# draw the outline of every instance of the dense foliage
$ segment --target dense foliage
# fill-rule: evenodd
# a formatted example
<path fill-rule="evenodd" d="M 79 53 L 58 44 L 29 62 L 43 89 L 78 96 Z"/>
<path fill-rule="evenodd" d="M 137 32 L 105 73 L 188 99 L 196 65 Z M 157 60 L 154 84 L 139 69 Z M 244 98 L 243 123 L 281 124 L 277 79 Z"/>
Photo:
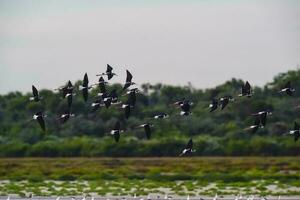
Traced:
<path fill-rule="evenodd" d="M 118 106 L 113 106 L 108 109 L 104 108 L 92 113 L 91 104 L 98 92 L 98 88 L 93 89 L 90 95 L 89 102 L 85 103 L 78 89 L 71 110 L 77 115 L 62 126 L 56 118 L 67 108 L 67 101 L 61 98 L 59 94 L 49 90 L 39 91 L 44 99 L 38 103 L 29 101 L 30 94 L 23 94 L 19 92 L 14 92 L 0 96 L 0 157 L 47 156 L 51 157 L 60 156 L 177 156 L 190 137 L 193 138 L 196 151 L 194 155 L 202 156 L 213 155 L 237 156 L 268 155 L 300 155 L 300 141 L 294 142 L 292 135 L 282 135 L 293 127 L 293 122 L 299 120 L 300 90 L 300 69 L 277 75 L 273 82 L 268 84 L 264 88 L 255 87 L 253 98 L 241 98 L 237 96 L 244 81 L 233 79 L 215 88 L 203 90 L 196 89 L 191 86 L 181 87 L 158 84 L 154 85 L 146 84 L 141 85 L 141 92 L 137 97 L 137 104 L 130 118 L 126 120 L 122 112 Z M 253 124 L 253 118 L 250 114 L 264 109 L 271 109 L 274 115 L 268 118 L 267 126 L 254 134 L 248 133 L 243 129 Z M 137 125 L 150 120 L 151 117 L 160 112 L 170 113 L 170 118 L 166 120 L 154 120 L 152 140 L 146 140 L 143 129 L 136 128 Z M 208 106 L 212 97 L 220 97 L 224 95 L 231 95 L 235 97 L 236 101 L 232 103 L 222 111 L 209 112 Z M 174 101 L 182 99 L 184 96 L 194 102 L 191 116 L 179 116 L 179 110 L 170 105 Z M 43 133 L 37 123 L 31 120 L 33 113 L 44 109 L 48 116 L 46 120 L 47 132 Z M 108 133 L 118 118 L 126 130 L 117 144 Z M 287 80 L 291 80 L 296 92 L 293 98 L 277 92 L 285 84 Z M 118 84 L 108 86 L 110 90 L 115 87 L 121 95 L 123 87 Z M 76 88 L 80 85 L 82 81 L 77 81 Z M 125 96 L 120 97 L 125 100 Z"/>

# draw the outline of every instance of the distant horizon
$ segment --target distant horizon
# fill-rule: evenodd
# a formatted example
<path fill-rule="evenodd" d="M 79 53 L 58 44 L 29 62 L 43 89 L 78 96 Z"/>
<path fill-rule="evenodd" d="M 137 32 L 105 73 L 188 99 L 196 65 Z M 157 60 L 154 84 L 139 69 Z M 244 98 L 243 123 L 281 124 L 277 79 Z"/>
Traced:
<path fill-rule="evenodd" d="M 119 76 L 113 78 L 112 83 L 121 83 L 125 81 L 125 69 L 132 71 L 134 82 L 155 84 L 159 83 L 178 86 L 185 86 L 190 82 L 196 89 L 203 89 L 212 88 L 234 78 L 245 80 L 249 80 L 251 84 L 260 87 L 273 80 L 274 75 L 298 68 L 300 63 L 300 1 L 292 0 L 239 1 L 235 0 L 226 1 L 216 0 L 212 1 L 202 0 L 174 1 L 170 0 L 162 1 L 130 0 L 125 2 L 120 0 L 85 1 L 75 0 L 31 1 L 1 0 L 0 8 L 0 95 L 15 91 L 26 92 L 31 92 L 31 85 L 35 85 L 39 88 L 52 89 L 57 87 L 69 80 L 74 81 L 82 79 L 86 71 L 92 83 L 97 80 L 96 74 L 106 71 L 106 64 L 111 64 Z"/>
<path fill-rule="evenodd" d="M 251 80 L 234 77 L 228 79 L 223 82 L 211 87 L 205 87 L 201 88 L 194 85 L 190 82 L 188 82 L 185 84 L 171 84 L 158 82 L 156 83 L 146 82 L 140 83 L 136 83 L 136 85 L 130 87 L 133 88 L 135 87 L 140 88 L 141 85 L 145 84 L 149 84 L 153 85 L 160 84 L 168 86 L 181 87 L 189 86 L 191 85 L 194 89 L 199 90 L 203 90 L 212 89 L 224 84 L 228 81 L 230 81 L 234 79 L 239 80 L 241 80 L 245 82 L 248 81 L 251 85 L 253 87 L 259 87 L 261 88 L 272 82 L 276 76 L 282 73 L 287 73 L 288 71 L 299 70 L 300 70 L 299 66 L 295 67 L 297 68 L 287 70 L 283 72 L 279 72 L 278 74 L 275 74 L 273 78 L 267 82 L 262 85 L 258 85 L 254 84 Z M 17 90 L 13 91 L 9 91 L 5 93 L 0 93 L 0 95 L 6 95 L 10 93 L 19 92 L 23 94 L 30 93 L 32 92 L 31 86 L 34 85 L 39 90 L 50 90 L 54 91 L 57 88 L 61 86 L 66 85 L 69 80 L 64 80 L 66 81 L 62 83 L 61 84 L 54 88 L 40 88 L 39 85 L 35 84 L 30 85 L 27 91 L 21 91 Z M 124 77 L 124 82 L 118 82 L 111 80 L 107 80 L 106 76 L 104 75 L 103 77 L 110 85 L 115 84 L 119 84 L 123 85 L 125 81 L 125 74 Z M 89 85 L 95 84 L 99 78 L 99 76 L 94 76 L 98 78 L 91 80 L 89 73 L 88 75 L 89 81 Z M 74 85 L 77 81 L 80 81 L 84 78 L 80 78 L 76 80 L 70 80 Z M 113 79 L 116 77 L 112 78 Z"/>

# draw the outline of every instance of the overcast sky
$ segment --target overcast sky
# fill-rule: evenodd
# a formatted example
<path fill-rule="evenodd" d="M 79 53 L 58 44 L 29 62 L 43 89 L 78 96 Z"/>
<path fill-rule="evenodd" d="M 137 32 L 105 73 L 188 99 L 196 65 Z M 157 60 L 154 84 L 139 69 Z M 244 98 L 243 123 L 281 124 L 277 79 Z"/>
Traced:
<path fill-rule="evenodd" d="M 97 80 L 95 74 L 105 71 L 107 63 L 111 64 L 119 76 L 113 79 L 117 82 L 124 82 L 126 68 L 132 72 L 134 82 L 142 84 L 146 82 L 155 83 L 159 82 L 176 85 L 186 85 L 189 81 L 197 88 L 213 87 L 233 77 L 249 80 L 253 85 L 262 85 L 272 80 L 273 76 L 281 72 L 296 68 L 300 63 L 300 1 L 294 0 L 239 0 L 224 1 L 204 0 L 181 0 L 148 1 L 138 0 L 133 1 L 117 0 L 98 1 L 94 0 L 21 0 L 0 0 L 0 93 L 6 93 L 10 91 L 30 91 L 32 83 L 39 88 L 55 88 L 70 80 L 74 81 L 82 78 L 86 71 L 92 82 Z"/>

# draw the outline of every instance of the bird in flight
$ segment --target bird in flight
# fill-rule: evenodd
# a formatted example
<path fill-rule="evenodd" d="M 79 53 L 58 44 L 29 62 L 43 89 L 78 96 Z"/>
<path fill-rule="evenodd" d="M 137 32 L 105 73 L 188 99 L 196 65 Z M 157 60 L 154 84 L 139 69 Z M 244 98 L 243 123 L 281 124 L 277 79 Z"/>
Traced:
<path fill-rule="evenodd" d="M 39 124 L 42 130 L 45 132 L 46 128 L 45 127 L 45 123 L 44 118 L 48 116 L 44 115 L 41 111 L 38 112 L 33 115 L 33 120 L 36 120 Z"/>
<path fill-rule="evenodd" d="M 80 89 L 82 92 L 83 97 L 85 102 L 87 101 L 88 97 L 88 91 L 91 87 L 88 86 L 89 82 L 87 73 L 85 73 L 82 85 Z"/>
<path fill-rule="evenodd" d="M 62 124 L 67 122 L 68 121 L 70 117 L 75 117 L 75 114 L 71 113 L 70 110 L 67 110 L 67 111 L 63 113 L 59 116 L 59 120 Z"/>
<path fill-rule="evenodd" d="M 145 133 L 148 140 L 151 138 L 151 134 L 152 130 L 151 132 L 151 127 L 153 127 L 153 124 L 147 122 L 147 123 L 142 124 L 137 127 L 145 128 L 144 129 Z"/>
<path fill-rule="evenodd" d="M 32 93 L 33 95 L 34 96 L 30 97 L 30 101 L 34 101 L 37 102 L 41 100 L 41 96 L 40 96 L 38 91 L 34 85 L 32 85 Z"/>
<path fill-rule="evenodd" d="M 297 141 L 299 139 L 300 135 L 300 127 L 298 123 L 296 122 L 294 122 L 294 126 L 293 130 L 291 130 L 290 129 L 289 134 L 294 135 L 294 141 Z"/>
<path fill-rule="evenodd" d="M 219 100 L 219 103 L 221 107 L 221 111 L 222 110 L 230 103 L 228 102 L 234 101 L 234 98 L 232 96 L 228 95 L 228 96 L 221 97 Z"/>
<path fill-rule="evenodd" d="M 123 90 L 125 90 L 130 87 L 130 86 L 135 84 L 136 83 L 132 82 L 132 78 L 133 78 L 132 74 L 127 70 L 126 71 L 126 80 L 124 85 Z"/>
<path fill-rule="evenodd" d="M 185 148 L 184 148 L 179 156 L 188 155 L 189 155 L 194 152 L 196 151 L 193 149 L 193 141 L 194 140 L 190 139 L 187 144 Z"/>
<path fill-rule="evenodd" d="M 169 117 L 169 115 L 165 113 L 160 113 L 162 114 L 158 114 L 153 117 L 155 119 L 165 119 Z"/>
<path fill-rule="evenodd" d="M 295 88 L 292 87 L 291 82 L 292 81 L 288 81 L 285 85 L 279 92 L 280 93 L 281 93 L 285 92 L 287 95 L 292 96 L 294 92 L 295 93 L 296 92 Z"/>
<path fill-rule="evenodd" d="M 105 73 L 99 74 L 95 76 L 100 76 L 107 75 L 109 81 L 113 76 L 117 76 L 116 75 L 113 71 L 112 73 L 113 68 L 108 64 L 107 63 L 107 68 Z"/>
<path fill-rule="evenodd" d="M 112 129 L 110 133 L 112 134 L 110 135 L 113 135 L 116 142 L 119 142 L 120 134 L 121 132 L 122 134 L 123 130 L 121 130 L 121 126 L 119 121 L 118 120 L 115 124 L 114 128 Z"/>
<path fill-rule="evenodd" d="M 245 96 L 250 97 L 253 95 L 251 88 L 251 86 L 249 82 L 247 80 L 246 83 L 243 85 L 242 86 L 241 93 L 237 96 L 241 97 Z"/>
<path fill-rule="evenodd" d="M 212 112 L 216 110 L 217 109 L 218 109 L 219 104 L 218 99 L 214 98 L 213 97 L 212 101 L 209 106 L 210 110 L 210 112 Z"/>

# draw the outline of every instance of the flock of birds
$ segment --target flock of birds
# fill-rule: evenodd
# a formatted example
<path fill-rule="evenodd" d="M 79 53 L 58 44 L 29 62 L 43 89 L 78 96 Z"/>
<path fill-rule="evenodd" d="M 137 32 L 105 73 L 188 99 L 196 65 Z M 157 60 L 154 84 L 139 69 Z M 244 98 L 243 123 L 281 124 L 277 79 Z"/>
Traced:
<path fill-rule="evenodd" d="M 94 111 L 102 107 L 108 108 L 112 105 L 121 105 L 120 108 L 123 109 L 125 118 L 128 119 L 130 116 L 132 111 L 135 107 L 137 94 L 140 92 L 138 88 L 131 86 L 136 85 L 132 80 L 133 76 L 127 69 L 126 72 L 126 79 L 123 88 L 124 95 L 127 95 L 127 101 L 121 102 L 117 93 L 117 90 L 107 91 L 106 86 L 108 83 L 103 77 L 107 76 L 107 80 L 111 80 L 116 75 L 113 71 L 113 69 L 108 63 L 106 71 L 107 72 L 96 75 L 100 77 L 97 83 L 90 85 L 87 73 L 85 73 L 82 84 L 79 89 L 82 93 L 84 101 L 87 102 L 89 95 L 89 90 L 95 86 L 99 88 L 99 92 L 97 98 L 91 105 Z M 60 92 L 63 99 L 66 99 L 68 107 L 65 112 L 59 116 L 59 121 L 62 123 L 66 123 L 70 118 L 75 116 L 75 114 L 71 112 L 72 103 L 75 95 L 74 91 L 74 87 L 70 81 L 68 81 L 67 85 L 54 89 Z M 273 113 L 269 110 L 263 110 L 259 112 L 251 115 L 254 117 L 254 124 L 244 129 L 254 133 L 259 129 L 265 127 L 267 122 L 267 116 Z M 222 111 L 231 102 L 235 100 L 232 96 L 224 96 L 220 98 L 214 98 L 209 106 L 210 113 L 220 108 Z M 181 100 L 173 103 L 180 111 L 180 115 L 184 116 L 188 116 L 192 114 L 191 109 L 193 102 L 185 98 Z M 237 96 L 250 98 L 254 95 L 250 84 L 248 81 L 243 85 L 241 87 L 241 93 Z M 43 131 L 46 131 L 45 118 L 46 116 L 41 110 L 33 115 L 33 120 L 37 121 Z M 125 132 L 122 130 L 120 121 L 117 121 L 112 129 L 110 133 L 114 138 L 118 143 L 121 133 Z M 284 93 L 287 95 L 292 96 L 296 90 L 292 86 L 291 81 L 288 81 L 279 91 L 279 93 Z M 138 126 L 139 127 L 144 129 L 147 139 L 151 139 L 151 129 L 154 125 L 148 121 Z M 180 156 L 187 155 L 194 153 L 192 137 L 180 154 Z M 299 123 L 295 122 L 294 128 L 287 133 L 293 135 L 296 142 L 300 135 L 300 128 Z M 32 97 L 30 97 L 30 101 L 38 102 L 42 99 L 36 87 L 32 85 Z M 154 119 L 165 119 L 169 117 L 169 115 L 165 113 L 160 113 L 152 117 Z"/>

